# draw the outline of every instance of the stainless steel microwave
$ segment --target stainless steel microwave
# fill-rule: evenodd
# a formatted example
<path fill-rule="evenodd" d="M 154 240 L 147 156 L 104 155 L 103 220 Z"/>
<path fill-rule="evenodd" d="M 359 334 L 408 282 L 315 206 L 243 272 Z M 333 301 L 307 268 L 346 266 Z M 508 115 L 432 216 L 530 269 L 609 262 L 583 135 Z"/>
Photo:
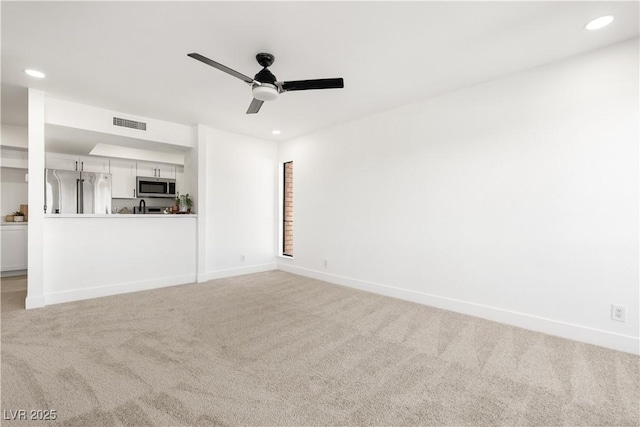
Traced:
<path fill-rule="evenodd" d="M 137 197 L 157 197 L 176 198 L 176 186 L 175 179 L 164 178 L 144 177 L 137 176 Z"/>

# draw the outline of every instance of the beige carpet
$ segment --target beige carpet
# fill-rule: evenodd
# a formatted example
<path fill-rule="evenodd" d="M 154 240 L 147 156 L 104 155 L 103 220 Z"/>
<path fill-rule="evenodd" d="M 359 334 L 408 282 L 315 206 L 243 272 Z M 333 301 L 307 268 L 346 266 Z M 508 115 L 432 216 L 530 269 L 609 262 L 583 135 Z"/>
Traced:
<path fill-rule="evenodd" d="M 640 425 L 639 357 L 333 285 L 277 271 L 196 284 L 59 305 L 35 310 L 16 310 L 16 289 L 25 278 L 2 279 L 2 409 L 5 416 L 9 410 L 56 410 L 56 424 L 84 426 L 147 425 L 505 425 L 612 425 Z M 2 426 L 46 425 L 50 423 L 3 420 Z"/>

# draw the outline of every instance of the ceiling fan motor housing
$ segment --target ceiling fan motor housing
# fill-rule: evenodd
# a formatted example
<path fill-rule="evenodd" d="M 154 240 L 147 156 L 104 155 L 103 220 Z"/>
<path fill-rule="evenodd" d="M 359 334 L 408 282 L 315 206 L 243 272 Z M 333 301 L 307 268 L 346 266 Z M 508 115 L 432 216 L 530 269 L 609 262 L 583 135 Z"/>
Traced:
<path fill-rule="evenodd" d="M 276 81 L 276 77 L 266 68 L 264 68 L 254 76 L 254 79 L 262 83 L 274 84 Z"/>

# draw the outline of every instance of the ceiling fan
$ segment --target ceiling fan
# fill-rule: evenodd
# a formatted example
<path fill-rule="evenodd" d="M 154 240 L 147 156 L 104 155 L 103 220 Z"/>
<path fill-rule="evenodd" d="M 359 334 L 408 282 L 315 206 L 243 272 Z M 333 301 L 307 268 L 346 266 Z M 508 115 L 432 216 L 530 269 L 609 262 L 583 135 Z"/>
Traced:
<path fill-rule="evenodd" d="M 252 86 L 253 99 L 246 113 L 247 114 L 254 114 L 258 112 L 265 101 L 275 100 L 280 93 L 290 91 L 343 88 L 344 83 L 342 78 L 319 79 L 309 80 L 287 81 L 277 81 L 276 78 L 268 69 L 274 61 L 274 55 L 267 53 L 258 53 L 256 56 L 257 62 L 264 68 L 252 78 L 245 75 L 197 53 L 190 53 L 188 56 L 202 62 L 239 79 Z"/>

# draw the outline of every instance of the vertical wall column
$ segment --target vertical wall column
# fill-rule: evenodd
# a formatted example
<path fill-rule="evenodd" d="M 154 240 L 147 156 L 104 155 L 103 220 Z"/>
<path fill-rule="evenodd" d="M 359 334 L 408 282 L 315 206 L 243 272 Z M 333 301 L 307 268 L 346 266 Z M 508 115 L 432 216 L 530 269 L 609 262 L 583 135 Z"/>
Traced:
<path fill-rule="evenodd" d="M 29 218 L 28 225 L 28 285 L 27 296 L 25 304 L 27 309 L 45 306 L 44 289 L 44 252 L 43 248 L 44 234 L 44 186 L 45 150 L 45 92 L 29 88 L 28 93 L 28 150 L 29 154 L 28 165 L 29 178 L 28 189 Z"/>
<path fill-rule="evenodd" d="M 207 234 L 206 225 L 207 211 L 206 207 L 207 203 L 207 128 L 202 125 L 197 125 L 197 135 L 196 148 L 190 151 L 195 158 L 191 159 L 196 166 L 197 174 L 197 182 L 195 187 L 197 188 L 197 212 L 198 215 L 197 222 L 197 282 L 203 282 L 207 281 Z"/>

